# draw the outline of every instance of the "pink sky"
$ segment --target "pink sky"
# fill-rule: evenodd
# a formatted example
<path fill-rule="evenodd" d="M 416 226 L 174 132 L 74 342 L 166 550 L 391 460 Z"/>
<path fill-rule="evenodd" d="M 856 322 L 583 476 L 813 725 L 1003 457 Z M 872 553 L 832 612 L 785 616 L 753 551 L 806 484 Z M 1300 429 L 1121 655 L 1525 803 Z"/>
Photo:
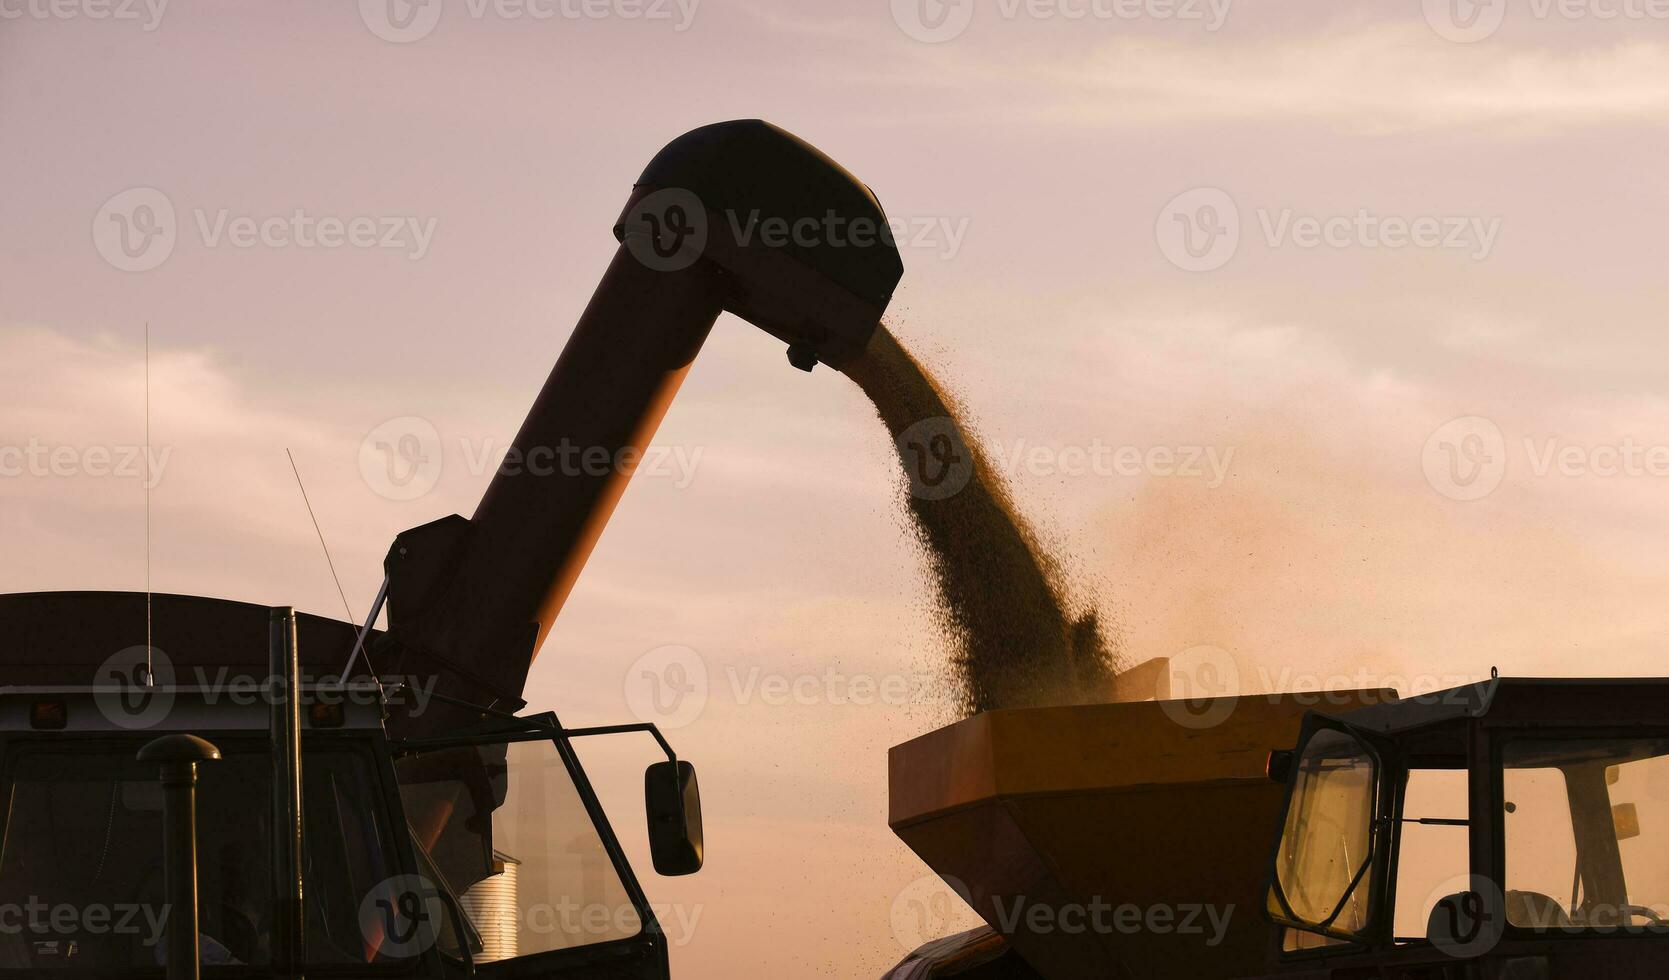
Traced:
<path fill-rule="evenodd" d="M 927 229 L 905 248 L 896 331 L 943 372 L 1003 452 L 1210 447 L 1233 456 L 1223 479 L 1020 467 L 1016 497 L 1118 626 L 1133 661 L 1209 645 L 1228 652 L 1247 692 L 1297 682 L 1465 681 L 1488 674 L 1660 674 L 1669 578 L 1669 470 L 1650 461 L 1669 442 L 1662 161 L 1669 156 L 1669 22 L 1579 19 L 1513 2 L 1497 32 L 1469 44 L 1446 39 L 1418 0 L 1354 5 L 1238 0 L 1219 29 L 1159 18 L 1040 18 L 998 0 L 973 0 L 968 28 L 940 44 L 914 40 L 887 4 L 699 2 L 685 20 L 508 17 L 448 0 L 431 34 L 400 45 L 374 35 L 355 3 L 171 0 L 157 22 L 36 17 L 26 0 L 1 1 L 0 58 L 0 447 L 123 447 L 142 439 L 141 326 L 152 323 L 155 442 L 170 453 L 155 492 L 155 587 L 342 614 L 283 452 L 294 450 L 356 615 L 367 609 L 395 532 L 474 505 L 486 481 L 465 451 L 508 442 L 613 250 L 609 229 L 641 165 L 669 138 L 710 120 L 763 116 L 815 142 L 871 185 L 893 216 Z M 888 441 L 854 386 L 829 371 L 793 372 L 776 340 L 725 317 L 656 440 L 695 461 L 692 479 L 640 479 L 627 494 L 533 673 L 530 701 L 576 724 L 630 720 L 633 664 L 664 645 L 693 648 L 711 679 L 707 708 L 672 736 L 703 773 L 710 859 L 702 875 L 671 882 L 646 872 L 637 788 L 648 745 L 596 748 L 587 755 L 654 899 L 697 918 L 673 965 L 681 976 L 874 976 L 903 955 L 891 907 L 925 871 L 885 828 L 885 748 L 949 720 L 935 697 L 903 705 L 766 698 L 761 678 L 934 678 L 940 668 L 923 569 L 904 538 Z M 26 472 L 0 478 L 0 591 L 143 587 L 143 491 L 131 477 Z M 211 244 L 198 222 L 310 215 L 410 219 L 433 233 L 423 250 Z M 426 419 L 446 449 L 437 485 L 413 501 L 380 496 L 358 465 L 365 434 L 399 416 Z M 156 188 L 176 211 L 177 244 L 155 269 L 119 272 L 92 234 L 104 203 L 130 188 Z M 1199 187 L 1222 193 L 1239 216 L 1239 248 L 1201 272 L 1178 268 L 1174 199 Z M 1442 480 L 1443 453 L 1475 436 L 1500 460 L 1499 487 L 1475 501 Z M 1381 232 L 1434 217 L 1458 247 L 1370 247 L 1362 221 Z M 1304 219 L 1334 219 L 1339 245 L 1301 246 Z"/>

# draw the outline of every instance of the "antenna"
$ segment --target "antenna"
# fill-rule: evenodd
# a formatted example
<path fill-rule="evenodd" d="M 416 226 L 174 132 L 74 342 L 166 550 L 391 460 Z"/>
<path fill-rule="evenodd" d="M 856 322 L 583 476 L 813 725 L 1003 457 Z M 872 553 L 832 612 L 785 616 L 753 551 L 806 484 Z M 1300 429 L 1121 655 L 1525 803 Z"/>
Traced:
<path fill-rule="evenodd" d="M 320 527 L 312 507 L 292 452 L 286 447 L 286 452 L 309 515 L 312 522 L 332 576 L 344 606 L 344 610 L 350 623 L 356 620 L 350 607 Z"/>
<path fill-rule="evenodd" d="M 145 322 L 144 333 L 144 459 L 143 466 L 145 521 L 145 608 L 146 682 L 147 686 L 154 686 L 152 593 L 151 570 L 151 541 L 152 531 L 151 498 L 152 482 L 150 470 L 151 458 L 150 354 L 149 341 L 149 321 Z"/>

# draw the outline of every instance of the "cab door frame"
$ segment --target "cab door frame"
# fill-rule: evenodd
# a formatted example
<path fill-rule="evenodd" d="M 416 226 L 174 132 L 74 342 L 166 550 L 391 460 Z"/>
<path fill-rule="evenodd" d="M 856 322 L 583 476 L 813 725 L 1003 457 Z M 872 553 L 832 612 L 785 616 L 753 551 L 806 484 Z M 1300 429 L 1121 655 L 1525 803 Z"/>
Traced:
<path fill-rule="evenodd" d="M 464 734 L 388 741 L 392 760 L 419 753 L 452 748 L 543 741 L 552 743 L 643 928 L 636 936 L 532 954 L 491 963 L 469 964 L 469 973 L 494 980 L 548 980 L 601 976 L 635 980 L 667 980 L 671 974 L 666 937 L 571 742 L 573 738 L 638 731 L 650 733 L 670 757 L 673 751 L 654 725 L 625 725 L 565 730 L 553 711 L 520 717 L 494 712 L 502 727 L 476 729 Z"/>

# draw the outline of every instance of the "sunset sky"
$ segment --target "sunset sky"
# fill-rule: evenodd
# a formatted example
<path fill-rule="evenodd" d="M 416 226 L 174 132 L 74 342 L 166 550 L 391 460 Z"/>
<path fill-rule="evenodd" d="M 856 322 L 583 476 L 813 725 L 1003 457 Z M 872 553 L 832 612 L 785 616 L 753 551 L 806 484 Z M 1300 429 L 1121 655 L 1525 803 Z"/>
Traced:
<path fill-rule="evenodd" d="M 94 20 L 95 2 L 0 1 L 0 591 L 145 587 L 142 480 L 111 462 L 144 440 L 143 326 L 151 331 L 154 587 L 345 616 L 284 452 L 293 451 L 356 618 L 368 610 L 392 536 L 445 514 L 469 514 L 502 453 L 612 254 L 611 229 L 635 177 L 660 145 L 703 122 L 764 117 L 813 142 L 867 182 L 904 227 L 904 278 L 888 317 L 895 331 L 954 387 L 1008 467 L 1019 507 L 1060 552 L 1081 599 L 1105 611 L 1130 663 L 1209 646 L 1243 693 L 1298 687 L 1451 686 L 1489 675 L 1658 675 L 1669 622 L 1669 341 L 1665 341 L 1669 24 L 1643 3 L 1302 3 L 1295 0 L 989 0 L 824 2 L 448 0 L 433 8 L 383 0 L 150 0 Z M 951 720 L 924 566 L 907 537 L 890 441 L 855 386 L 830 370 L 793 371 L 778 340 L 724 316 L 656 438 L 671 464 L 631 486 L 534 669 L 528 700 L 576 725 L 635 720 L 643 668 L 674 658 L 705 671 L 707 700 L 668 735 L 701 770 L 710 860 L 692 879 L 655 879 L 642 842 L 641 774 L 651 743 L 588 747 L 586 758 L 653 897 L 695 924 L 672 955 L 676 976 L 875 977 L 907 952 L 891 911 L 927 871 L 886 829 L 886 748 Z M 392 494 L 361 446 L 388 431 L 431 433 L 442 451 L 432 490 Z M 312 222 L 371 218 L 390 247 L 302 244 L 288 231 L 297 212 Z M 138 257 L 121 251 L 112 213 L 164 235 Z M 908 689 L 904 699 L 842 697 L 854 677 Z M 1223 471 L 1177 472 L 1164 461 L 1197 451 Z M 269 241 L 238 238 L 234 226 L 276 218 Z M 1143 466 L 1095 465 L 1132 446 Z M 30 464 L 65 446 L 64 467 Z"/>

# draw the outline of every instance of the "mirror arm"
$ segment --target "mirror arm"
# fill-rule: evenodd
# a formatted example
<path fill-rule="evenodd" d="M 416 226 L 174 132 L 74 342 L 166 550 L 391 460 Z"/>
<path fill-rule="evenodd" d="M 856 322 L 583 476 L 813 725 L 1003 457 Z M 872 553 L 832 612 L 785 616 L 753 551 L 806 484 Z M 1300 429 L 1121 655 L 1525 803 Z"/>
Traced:
<path fill-rule="evenodd" d="M 570 739 L 585 737 L 640 732 L 647 732 L 655 739 L 667 757 L 668 761 L 676 763 L 678 759 L 673 749 L 654 723 L 650 723 L 631 724 L 570 729 L 561 729 L 561 735 Z"/>

